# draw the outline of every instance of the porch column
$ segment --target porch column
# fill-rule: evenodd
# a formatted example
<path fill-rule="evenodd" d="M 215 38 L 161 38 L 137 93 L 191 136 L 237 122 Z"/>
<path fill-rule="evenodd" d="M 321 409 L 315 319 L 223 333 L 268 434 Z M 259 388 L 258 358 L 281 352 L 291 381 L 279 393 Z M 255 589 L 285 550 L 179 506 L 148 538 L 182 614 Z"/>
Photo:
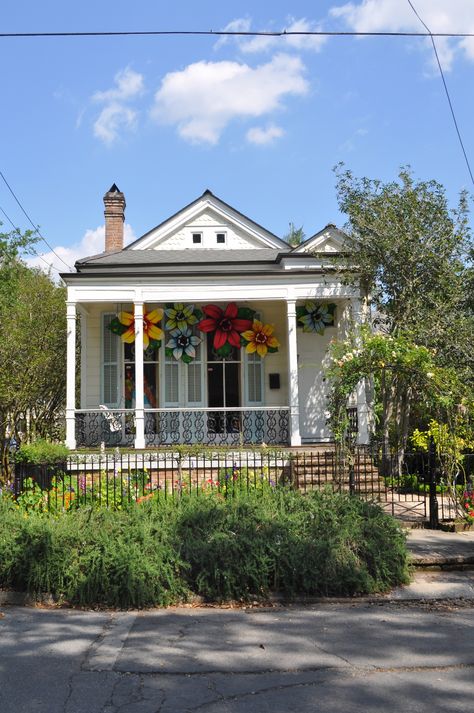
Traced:
<path fill-rule="evenodd" d="M 358 385 L 356 389 L 356 399 L 358 419 L 358 428 L 357 443 L 361 445 L 368 444 L 370 435 L 370 409 L 366 393 L 367 387 L 367 380 L 363 379 Z M 366 315 L 365 306 L 360 298 L 351 298 L 352 323 L 357 327 L 366 322 Z"/>
<path fill-rule="evenodd" d="M 134 301 L 134 308 L 135 330 L 135 428 L 136 426 L 134 449 L 141 449 L 145 448 L 144 408 L 144 361 L 143 338 L 143 302 Z"/>
<path fill-rule="evenodd" d="M 297 336 L 296 307 L 296 300 L 287 300 L 288 351 L 288 381 L 289 403 L 290 415 L 289 419 L 290 433 L 290 446 L 301 446 L 301 441 L 299 419 L 299 403 L 298 380 Z"/>
<path fill-rule="evenodd" d="M 76 303 L 67 301 L 67 372 L 66 395 L 66 445 L 71 449 L 76 449 L 75 424 L 75 391 L 76 385 L 75 381 L 76 371 Z"/>

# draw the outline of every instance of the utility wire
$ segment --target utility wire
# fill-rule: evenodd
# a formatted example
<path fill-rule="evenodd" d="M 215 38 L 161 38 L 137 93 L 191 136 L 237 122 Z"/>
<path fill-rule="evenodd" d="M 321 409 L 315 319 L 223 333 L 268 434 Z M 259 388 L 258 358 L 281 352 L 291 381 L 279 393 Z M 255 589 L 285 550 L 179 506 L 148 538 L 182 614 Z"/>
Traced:
<path fill-rule="evenodd" d="M 57 268 L 51 263 L 48 263 L 41 255 L 34 250 L 34 248 L 30 247 L 34 255 L 44 262 L 49 268 L 57 271 L 60 275 L 61 271 Z M 8 221 L 12 227 L 15 232 L 20 233 L 20 230 L 13 222 L 1 206 L 0 207 L 0 211 Z"/>
<path fill-rule="evenodd" d="M 42 241 L 46 244 L 49 249 L 68 269 L 72 270 L 73 268 L 60 257 L 55 251 L 45 238 L 44 238 L 39 229 L 33 222 L 21 203 L 13 190 L 9 184 L 1 170 L 0 171 L 0 176 L 9 190 L 18 205 Z"/>
<path fill-rule="evenodd" d="M 86 31 L 80 32 L 76 31 L 42 32 L 0 32 L 0 38 L 60 37 L 88 37 L 119 36 L 215 36 L 260 37 L 323 36 L 356 36 L 395 37 L 450 37 L 454 38 L 473 37 L 474 33 L 442 33 L 399 31 L 394 32 L 386 31 L 305 31 L 260 31 L 192 30 L 152 30 L 148 31 Z"/>
<path fill-rule="evenodd" d="M 443 84 L 450 110 L 455 128 L 462 151 L 472 183 L 474 184 L 474 177 L 463 141 L 454 110 L 441 64 L 434 39 L 435 36 L 441 36 L 431 32 L 426 24 L 420 16 L 414 6 L 411 0 L 407 0 L 415 15 L 427 30 L 431 39 L 434 52 Z"/>

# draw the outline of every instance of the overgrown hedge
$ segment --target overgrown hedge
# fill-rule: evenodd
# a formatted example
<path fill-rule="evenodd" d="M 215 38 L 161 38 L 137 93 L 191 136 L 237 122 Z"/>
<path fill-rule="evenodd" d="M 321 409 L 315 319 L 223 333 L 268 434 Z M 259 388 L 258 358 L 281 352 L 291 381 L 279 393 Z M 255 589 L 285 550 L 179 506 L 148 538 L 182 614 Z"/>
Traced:
<path fill-rule="evenodd" d="M 297 492 L 278 489 L 270 494 L 251 493 L 227 499 L 215 494 L 197 497 L 165 498 L 159 496 L 120 512 L 85 508 L 58 515 L 21 512 L 0 498 L 0 587 L 39 593 L 49 592 L 58 599 L 85 606 L 139 607 L 167 605 L 185 600 L 194 594 L 216 601 L 264 598 L 272 591 L 279 591 L 290 597 L 299 594 L 344 596 L 380 592 L 407 580 L 407 557 L 404 534 L 399 526 L 377 506 L 349 496 L 324 492 L 303 496 Z"/>

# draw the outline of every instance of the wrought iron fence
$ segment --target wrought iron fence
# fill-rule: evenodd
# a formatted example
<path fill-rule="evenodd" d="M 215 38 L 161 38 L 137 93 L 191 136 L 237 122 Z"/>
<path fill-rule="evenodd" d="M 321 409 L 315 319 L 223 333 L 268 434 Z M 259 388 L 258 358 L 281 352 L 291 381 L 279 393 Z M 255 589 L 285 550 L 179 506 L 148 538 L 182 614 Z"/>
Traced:
<path fill-rule="evenodd" d="M 436 525 L 438 521 L 454 520 L 463 516 L 474 519 L 474 454 L 466 454 L 454 474 L 445 472 L 442 460 L 429 453 L 415 452 L 385 454 L 379 446 L 357 446 L 345 451 L 328 445 L 305 449 L 262 449 L 178 447 L 145 452 L 120 452 L 118 448 L 99 453 L 71 456 L 66 462 L 48 466 L 16 465 L 13 492 L 18 497 L 29 493 L 39 509 L 66 509 L 86 505 L 122 508 L 133 502 L 145 500 L 160 492 L 166 497 L 192 493 L 197 495 L 210 491 L 218 491 L 226 498 L 243 490 L 265 491 L 282 485 L 299 489 L 302 493 L 328 488 L 380 503 L 386 511 L 403 520 Z"/>
<path fill-rule="evenodd" d="M 214 446 L 237 446 L 253 444 L 280 445 L 287 445 L 289 441 L 289 409 L 284 407 L 277 408 L 255 407 L 256 408 L 170 409 L 145 409 L 145 447 L 155 446 L 200 444 Z M 131 410 L 123 410 L 103 408 L 76 411 L 76 447 L 97 447 L 103 444 L 107 447 L 120 446 L 132 446 L 135 438 L 135 412 Z"/>

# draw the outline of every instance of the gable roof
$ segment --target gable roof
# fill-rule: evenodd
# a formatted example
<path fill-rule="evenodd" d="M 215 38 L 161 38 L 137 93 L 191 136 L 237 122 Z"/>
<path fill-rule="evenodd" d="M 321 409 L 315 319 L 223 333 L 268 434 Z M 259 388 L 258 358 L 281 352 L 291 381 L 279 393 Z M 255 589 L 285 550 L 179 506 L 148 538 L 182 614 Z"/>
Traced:
<path fill-rule="evenodd" d="M 330 222 L 321 230 L 316 233 L 294 248 L 292 252 L 297 253 L 319 252 L 336 254 L 338 253 L 347 252 L 346 242 L 347 238 L 346 233 Z"/>
<path fill-rule="evenodd" d="M 207 188 L 202 195 L 153 228 L 142 236 L 124 248 L 124 250 L 136 251 L 150 249 L 159 249 L 159 243 L 165 240 L 171 231 L 176 231 L 201 213 L 207 208 L 211 208 L 215 212 L 226 222 L 231 223 L 242 229 L 264 248 L 289 250 L 289 244 L 216 196 Z"/>

